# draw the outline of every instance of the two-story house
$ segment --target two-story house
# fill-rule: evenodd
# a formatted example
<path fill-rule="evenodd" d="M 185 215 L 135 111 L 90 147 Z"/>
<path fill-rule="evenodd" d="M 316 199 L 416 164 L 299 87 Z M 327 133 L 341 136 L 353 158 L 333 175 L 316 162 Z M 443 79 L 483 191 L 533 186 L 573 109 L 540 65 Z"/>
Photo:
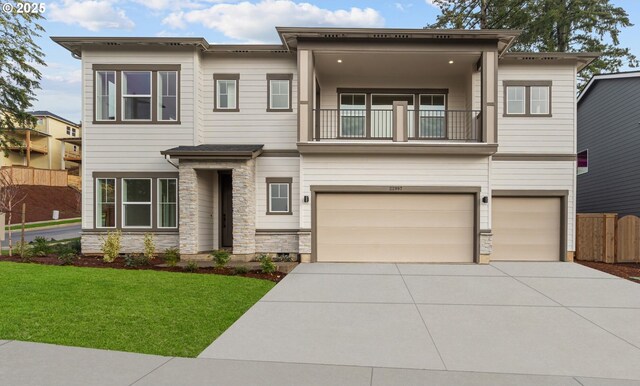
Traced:
<path fill-rule="evenodd" d="M 79 168 L 81 161 L 81 129 L 80 125 L 49 111 L 33 111 L 29 113 L 36 118 L 36 126 L 27 128 L 16 128 L 12 133 L 8 134 L 13 140 L 8 153 L 2 159 L 2 166 L 24 166 L 45 169 L 58 170 Z"/>
<path fill-rule="evenodd" d="M 82 245 L 85 252 L 99 252 L 102 235 L 111 230 L 122 229 L 125 251 L 141 251 L 144 232 L 154 232 L 159 249 L 177 245 L 185 256 L 228 247 L 237 258 L 251 258 L 260 253 L 297 253 L 304 262 L 487 262 L 493 260 L 572 260 L 574 248 L 576 149 L 576 73 L 596 57 L 592 54 L 541 53 L 506 53 L 519 32 L 502 30 L 276 28 L 283 43 L 274 45 L 210 45 L 202 38 L 126 38 L 56 37 L 52 39 L 82 60 L 83 86 L 84 156 Z"/>

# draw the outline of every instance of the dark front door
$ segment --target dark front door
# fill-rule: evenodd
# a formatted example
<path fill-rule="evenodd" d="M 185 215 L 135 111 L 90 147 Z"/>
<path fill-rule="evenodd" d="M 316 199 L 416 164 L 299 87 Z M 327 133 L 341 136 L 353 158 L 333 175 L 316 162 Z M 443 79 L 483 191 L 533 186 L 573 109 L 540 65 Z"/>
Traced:
<path fill-rule="evenodd" d="M 221 173 L 219 181 L 220 183 L 220 204 L 221 212 L 220 210 L 221 236 L 221 247 L 233 247 L 233 219 L 232 215 L 233 211 L 232 200 L 232 177 L 231 173 Z"/>

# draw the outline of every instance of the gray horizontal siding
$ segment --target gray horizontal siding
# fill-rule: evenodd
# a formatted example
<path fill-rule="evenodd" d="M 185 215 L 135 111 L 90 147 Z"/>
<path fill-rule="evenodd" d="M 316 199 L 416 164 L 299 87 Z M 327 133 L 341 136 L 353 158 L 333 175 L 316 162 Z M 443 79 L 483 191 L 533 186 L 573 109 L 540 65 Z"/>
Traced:
<path fill-rule="evenodd" d="M 608 79 L 597 81 L 578 105 L 578 151 L 589 149 L 589 172 L 577 177 L 577 212 L 612 212 L 624 215 L 629 214 L 640 215 L 640 78 L 627 78 L 625 79 Z"/>

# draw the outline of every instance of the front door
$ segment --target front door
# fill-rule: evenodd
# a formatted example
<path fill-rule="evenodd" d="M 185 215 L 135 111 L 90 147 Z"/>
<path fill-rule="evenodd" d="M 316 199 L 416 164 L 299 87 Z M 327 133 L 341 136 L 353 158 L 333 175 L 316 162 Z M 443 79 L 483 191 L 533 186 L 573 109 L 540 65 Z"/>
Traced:
<path fill-rule="evenodd" d="M 226 248 L 231 248 L 233 245 L 233 239 L 232 194 L 232 173 L 220 173 L 220 209 L 221 207 L 220 216 L 220 221 L 221 247 Z"/>

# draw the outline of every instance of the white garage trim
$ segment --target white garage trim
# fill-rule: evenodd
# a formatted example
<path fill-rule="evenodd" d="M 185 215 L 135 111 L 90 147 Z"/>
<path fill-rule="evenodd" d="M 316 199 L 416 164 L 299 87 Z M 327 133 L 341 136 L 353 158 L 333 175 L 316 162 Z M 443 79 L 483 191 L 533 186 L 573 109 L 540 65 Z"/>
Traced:
<path fill-rule="evenodd" d="M 547 197 L 560 199 L 560 232 L 559 261 L 567 261 L 567 256 L 568 252 L 567 245 L 568 213 L 568 200 L 569 190 L 492 190 L 492 197 L 503 197 L 526 198 Z"/>
<path fill-rule="evenodd" d="M 418 194 L 461 194 L 472 195 L 473 199 L 473 253 L 472 259 L 475 263 L 479 261 L 479 226 L 480 216 L 479 212 L 480 208 L 479 204 L 481 191 L 480 187 L 435 187 L 413 186 L 371 186 L 349 185 L 312 185 L 310 188 L 312 196 L 311 221 L 312 225 L 312 235 L 311 245 L 312 249 L 311 262 L 317 262 L 318 254 L 318 243 L 317 230 L 318 232 L 317 194 L 328 193 L 362 194 L 371 193 L 395 195 Z"/>

